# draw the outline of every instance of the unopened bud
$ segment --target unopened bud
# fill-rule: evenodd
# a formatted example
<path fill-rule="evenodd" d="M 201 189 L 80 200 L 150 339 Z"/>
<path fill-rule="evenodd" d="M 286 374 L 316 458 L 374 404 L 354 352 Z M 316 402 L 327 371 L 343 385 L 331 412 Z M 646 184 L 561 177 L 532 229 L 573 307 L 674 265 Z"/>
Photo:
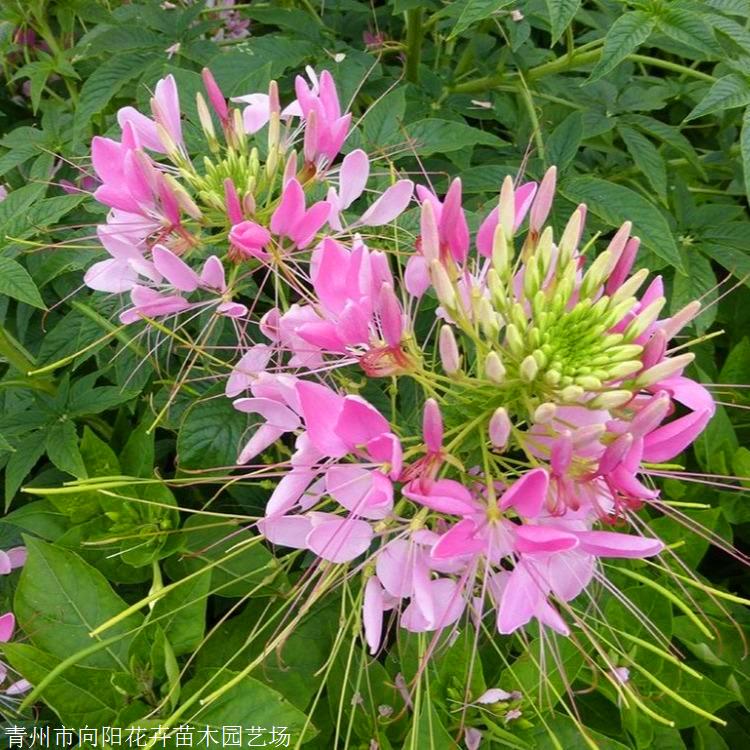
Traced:
<path fill-rule="evenodd" d="M 560 393 L 561 399 L 566 403 L 576 403 L 580 401 L 584 395 L 584 389 L 578 385 L 570 385 L 563 388 Z"/>
<path fill-rule="evenodd" d="M 619 287 L 610 297 L 610 307 L 614 307 L 623 300 L 634 296 L 643 283 L 649 275 L 648 269 L 640 269 Z"/>
<path fill-rule="evenodd" d="M 665 297 L 659 297 L 652 302 L 637 315 L 628 325 L 623 333 L 626 340 L 631 340 L 637 338 L 647 330 L 657 319 L 666 301 Z"/>
<path fill-rule="evenodd" d="M 513 354 L 520 355 L 524 349 L 524 342 L 517 327 L 511 322 L 506 328 L 506 341 L 509 348 Z"/>
<path fill-rule="evenodd" d="M 582 298 L 589 297 L 601 287 L 612 267 L 612 256 L 610 252 L 605 250 L 594 260 L 584 276 L 581 286 L 580 293 Z"/>
<path fill-rule="evenodd" d="M 219 144 L 217 139 L 213 122 L 209 109 L 201 93 L 197 91 L 196 96 L 196 104 L 198 116 L 200 124 L 209 146 L 210 150 L 215 154 L 219 149 Z"/>
<path fill-rule="evenodd" d="M 170 174 L 164 172 L 163 178 L 174 196 L 180 208 L 192 218 L 199 220 L 203 217 L 200 209 L 182 185 Z"/>
<path fill-rule="evenodd" d="M 485 374 L 488 379 L 497 384 L 500 384 L 504 381 L 506 373 L 506 369 L 503 364 L 499 355 L 497 352 L 491 351 L 485 359 Z"/>
<path fill-rule="evenodd" d="M 421 207 L 420 220 L 421 251 L 429 265 L 434 261 L 438 261 L 440 256 L 440 249 L 439 232 L 435 216 L 434 209 L 430 200 L 424 200 Z"/>
<path fill-rule="evenodd" d="M 506 447 L 511 432 L 512 426 L 509 418 L 506 409 L 502 407 L 498 407 L 493 414 L 490 420 L 488 429 L 490 440 L 494 447 L 501 450 Z"/>
<path fill-rule="evenodd" d="M 613 260 L 613 266 L 615 265 L 621 256 L 626 246 L 632 230 L 632 223 L 626 220 L 618 230 L 607 247 L 607 250 L 611 253 Z"/>
<path fill-rule="evenodd" d="M 533 202 L 529 214 L 529 227 L 532 233 L 537 234 L 548 217 L 551 207 L 555 191 L 557 170 L 554 165 L 548 169 L 543 178 Z"/>
<path fill-rule="evenodd" d="M 507 274 L 511 257 L 510 247 L 504 231 L 499 221 L 495 228 L 493 237 L 492 256 L 493 267 L 495 271 L 503 276 Z"/>
<path fill-rule="evenodd" d="M 600 394 L 587 403 L 588 408 L 610 410 L 625 405 L 633 398 L 633 392 L 626 390 L 616 390 Z"/>
<path fill-rule="evenodd" d="M 695 358 L 694 353 L 687 353 L 668 359 L 666 359 L 641 373 L 636 379 L 635 384 L 638 387 L 647 387 L 672 376 L 680 372 L 692 362 Z"/>
<path fill-rule="evenodd" d="M 499 201 L 499 224 L 508 240 L 513 237 L 514 233 L 515 213 L 515 196 L 512 177 L 506 176 L 502 185 Z"/>
<path fill-rule="evenodd" d="M 547 402 L 539 405 L 535 410 L 533 416 L 533 422 L 540 424 L 545 424 L 550 422 L 555 417 L 557 410 L 555 403 Z"/>
<path fill-rule="evenodd" d="M 539 263 L 540 275 L 543 282 L 545 278 L 552 262 L 553 236 L 553 231 L 552 227 L 546 227 L 542 233 L 537 243 L 535 253 Z"/>
<path fill-rule="evenodd" d="M 439 338 L 439 350 L 442 366 L 447 375 L 454 375 L 460 370 L 460 357 L 456 340 L 451 326 L 447 325 L 443 325 L 440 331 Z"/>
<path fill-rule="evenodd" d="M 457 300 L 454 288 L 445 268 L 439 260 L 433 260 L 430 264 L 430 274 L 432 283 L 439 301 L 446 309 L 450 310 L 455 309 Z"/>
<path fill-rule="evenodd" d="M 203 83 L 211 103 L 222 123 L 227 122 L 229 113 L 226 100 L 211 71 L 207 68 L 203 68 L 202 73 Z"/>
<path fill-rule="evenodd" d="M 519 373 L 522 379 L 528 382 L 534 381 L 539 369 L 536 359 L 532 355 L 528 355 L 522 362 L 519 369 Z"/>
<path fill-rule="evenodd" d="M 576 384 L 587 390 L 597 390 L 601 389 L 602 385 L 601 380 L 593 376 L 587 375 L 582 375 L 575 378 Z"/>
<path fill-rule="evenodd" d="M 558 244 L 559 255 L 558 260 L 558 269 L 563 269 L 572 258 L 579 241 L 582 222 L 582 214 L 580 206 L 571 216 L 563 232 Z"/>
<path fill-rule="evenodd" d="M 507 294 L 504 285 L 495 269 L 491 268 L 487 275 L 487 285 L 491 295 L 494 304 L 496 308 L 504 309 L 507 305 Z"/>
<path fill-rule="evenodd" d="M 476 312 L 479 323 L 485 336 L 490 339 L 494 339 L 500 331 L 500 325 L 498 321 L 497 316 L 489 300 L 485 297 L 480 297 L 476 304 Z"/>
<path fill-rule="evenodd" d="M 297 170 L 297 154 L 296 150 L 292 150 L 287 159 L 282 180 L 282 186 L 286 187 L 287 183 L 296 176 Z"/>
<path fill-rule="evenodd" d="M 630 450 L 633 444 L 634 439 L 632 435 L 628 433 L 624 433 L 616 438 L 605 450 L 599 462 L 598 470 L 600 474 L 607 474 L 614 470 L 622 461 Z"/>
<path fill-rule="evenodd" d="M 674 336 L 685 326 L 697 316 L 701 308 L 701 303 L 697 300 L 688 304 L 673 316 L 664 322 L 661 326 L 668 341 Z"/>
<path fill-rule="evenodd" d="M 637 372 L 642 369 L 642 363 L 638 360 L 628 360 L 630 361 L 620 362 L 607 369 L 607 379 L 618 380 L 629 376 Z"/>
<path fill-rule="evenodd" d="M 662 391 L 657 394 L 644 406 L 638 412 L 632 421 L 629 430 L 634 437 L 643 437 L 658 427 L 667 415 L 671 406 L 671 400 L 667 392 Z"/>

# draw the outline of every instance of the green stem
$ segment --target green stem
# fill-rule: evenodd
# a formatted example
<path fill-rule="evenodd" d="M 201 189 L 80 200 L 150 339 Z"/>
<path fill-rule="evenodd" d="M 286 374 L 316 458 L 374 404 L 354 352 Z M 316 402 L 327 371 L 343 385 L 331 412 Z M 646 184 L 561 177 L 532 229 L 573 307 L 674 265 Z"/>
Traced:
<path fill-rule="evenodd" d="M 583 51 L 580 49 L 571 55 L 566 54 L 549 62 L 530 69 L 526 74 L 526 80 L 533 81 L 548 75 L 564 72 L 588 65 L 597 62 L 603 51 L 601 47 Z M 626 57 L 627 60 L 667 70 L 708 82 L 715 82 L 715 77 L 686 66 L 646 55 L 636 54 L 631 54 Z M 453 93 L 477 93 L 494 88 L 508 82 L 513 74 L 488 76 L 454 86 Z"/>
<path fill-rule="evenodd" d="M 407 50 L 407 57 L 405 73 L 406 79 L 413 83 L 419 83 L 419 68 L 421 57 L 421 50 L 423 37 L 422 14 L 423 16 L 422 7 L 408 10 L 406 14 L 407 24 L 407 36 L 406 40 Z"/>
<path fill-rule="evenodd" d="M 25 375 L 27 375 L 34 368 L 35 364 L 31 355 L 11 334 L 7 332 L 3 326 L 0 326 L 0 354 L 14 367 Z"/>

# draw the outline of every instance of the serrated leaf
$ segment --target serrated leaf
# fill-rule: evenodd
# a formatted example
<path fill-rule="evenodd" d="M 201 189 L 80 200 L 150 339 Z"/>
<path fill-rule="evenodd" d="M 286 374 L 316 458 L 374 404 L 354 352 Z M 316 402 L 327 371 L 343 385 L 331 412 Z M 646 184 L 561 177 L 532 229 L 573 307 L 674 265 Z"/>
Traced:
<path fill-rule="evenodd" d="M 636 192 L 624 186 L 611 183 L 595 177 L 582 176 L 566 180 L 561 187 L 561 192 L 574 203 L 586 203 L 591 212 L 615 228 L 627 220 L 633 221 L 633 233 L 641 238 L 643 245 L 655 254 L 676 268 L 683 268 L 683 262 L 668 224 L 664 217 L 657 208 Z"/>
<path fill-rule="evenodd" d="M 137 77 L 152 59 L 152 55 L 145 52 L 129 52 L 124 54 L 116 55 L 97 67 L 85 81 L 81 89 L 79 102 L 75 115 L 75 130 L 80 131 L 89 124 L 92 117 L 101 111 L 123 86 Z"/>
<path fill-rule="evenodd" d="M 722 15 L 712 13 L 706 15 L 709 22 L 714 28 L 726 36 L 730 39 L 747 54 L 750 54 L 750 32 L 746 28 L 735 21 Z M 746 19 L 748 10 L 746 7 L 744 14 Z"/>
<path fill-rule="evenodd" d="M 716 319 L 717 309 L 716 301 L 718 296 L 717 281 L 710 262 L 693 248 L 689 255 L 687 263 L 689 270 L 688 274 L 676 273 L 674 278 L 672 294 L 670 301 L 670 310 L 673 314 L 692 301 L 698 299 L 702 301 L 702 308 L 698 316 L 694 319 L 693 324 L 699 334 L 704 334 Z"/>
<path fill-rule="evenodd" d="M 687 116 L 683 122 L 687 122 L 702 116 L 719 111 L 747 105 L 750 101 L 750 82 L 744 77 L 738 74 L 730 74 L 721 78 L 713 84 L 705 96 Z"/>
<path fill-rule="evenodd" d="M 546 0 L 548 10 L 550 18 L 552 41 L 553 46 L 557 42 L 573 19 L 580 6 L 582 0 Z"/>
<path fill-rule="evenodd" d="M 247 417 L 233 408 L 230 401 L 222 395 L 199 402 L 187 411 L 180 427 L 177 440 L 177 452 L 180 467 L 184 469 L 205 469 L 233 465 L 241 448 L 242 438 L 247 426 Z"/>
<path fill-rule="evenodd" d="M 386 94 L 369 108 L 362 122 L 363 134 L 367 142 L 376 148 L 381 148 L 402 139 L 401 127 L 406 107 L 406 87 L 398 87 Z"/>
<path fill-rule="evenodd" d="M 36 308 L 45 309 L 45 305 L 37 288 L 32 278 L 23 266 L 15 260 L 5 257 L 0 257 L 0 295 L 5 295 Z"/>
<path fill-rule="evenodd" d="M 448 38 L 451 39 L 465 31 L 477 22 L 484 20 L 503 8 L 511 4 L 515 0 L 465 0 L 455 25 Z"/>
<path fill-rule="evenodd" d="M 657 15 L 658 29 L 674 40 L 692 47 L 707 54 L 715 52 L 716 43 L 713 39 L 710 29 L 702 15 L 688 9 L 676 7 L 667 7 Z M 714 43 L 708 45 L 708 40 Z"/>
<path fill-rule="evenodd" d="M 616 20 L 605 37 L 601 58 L 590 74 L 589 81 L 595 81 L 602 77 L 612 70 L 640 45 L 647 40 L 655 26 L 655 21 L 649 14 L 643 11 L 632 11 L 621 16 Z"/>
<path fill-rule="evenodd" d="M 644 174 L 662 202 L 666 204 L 667 182 L 666 165 L 664 160 L 654 145 L 647 138 L 637 131 L 629 127 L 620 125 L 618 130 L 637 168 Z"/>

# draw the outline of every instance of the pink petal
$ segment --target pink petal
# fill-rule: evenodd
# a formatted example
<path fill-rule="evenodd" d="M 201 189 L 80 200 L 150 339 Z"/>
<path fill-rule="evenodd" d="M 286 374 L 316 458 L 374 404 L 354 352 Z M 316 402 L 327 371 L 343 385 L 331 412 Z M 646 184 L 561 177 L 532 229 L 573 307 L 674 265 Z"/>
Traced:
<path fill-rule="evenodd" d="M 432 558 L 444 559 L 479 553 L 487 547 L 485 540 L 475 537 L 477 526 L 471 519 L 463 519 L 442 535 L 431 551 Z"/>
<path fill-rule="evenodd" d="M 384 477 L 374 470 L 355 465 L 338 465 L 330 468 L 326 474 L 326 490 L 337 502 L 357 516 L 375 520 L 385 518 L 392 508 L 393 494 L 392 485 L 386 480 L 384 485 L 377 476 Z"/>
<path fill-rule="evenodd" d="M 373 655 L 377 653 L 382 637 L 383 615 L 385 609 L 383 595 L 383 589 L 378 580 L 375 576 L 371 576 L 365 586 L 363 605 L 363 622 L 366 641 Z"/>
<path fill-rule="evenodd" d="M 428 450 L 434 453 L 438 453 L 442 449 L 443 431 L 443 424 L 440 409 L 437 403 L 434 399 L 430 398 L 425 401 L 423 413 L 423 436 Z"/>
<path fill-rule="evenodd" d="M 539 585 L 532 577 L 524 564 L 519 562 L 507 579 L 498 608 L 497 629 L 502 634 L 509 634 L 528 623 L 534 615 L 539 606 L 545 601 L 546 597 Z"/>
<path fill-rule="evenodd" d="M 143 114 L 133 107 L 128 106 L 120 109 L 117 114 L 118 123 L 123 130 L 128 122 L 136 136 L 139 147 L 144 147 L 159 153 L 164 153 L 165 149 L 158 136 L 155 122 L 150 118 Z"/>
<path fill-rule="evenodd" d="M 271 218 L 270 227 L 272 232 L 278 235 L 291 236 L 291 233 L 304 216 L 305 208 L 305 199 L 303 190 L 296 178 L 289 181 L 284 188 L 281 199 Z"/>
<path fill-rule="evenodd" d="M 660 462 L 667 461 L 675 457 L 694 441 L 703 430 L 711 418 L 713 412 L 706 410 L 702 411 L 695 411 L 653 431 L 644 438 L 643 460 L 650 462 Z"/>
<path fill-rule="evenodd" d="M 381 415 L 379 411 L 359 396 L 350 395 L 344 398 L 343 405 L 335 429 L 336 433 L 351 451 L 358 446 L 364 446 L 372 439 L 390 431 L 390 426 L 387 420 Z"/>
<path fill-rule="evenodd" d="M 25 563 L 27 558 L 27 550 L 25 546 L 17 546 L 6 551 L 8 557 L 12 568 L 22 567 Z"/>
<path fill-rule="evenodd" d="M 405 210 L 411 200 L 415 184 L 410 180 L 400 180 L 385 191 L 365 212 L 358 223 L 368 226 L 379 226 L 391 222 Z"/>
<path fill-rule="evenodd" d="M 164 119 L 163 125 L 174 141 L 178 145 L 183 143 L 181 128 L 179 98 L 175 78 L 170 74 L 156 84 L 154 98 L 158 106 L 158 110 Z"/>
<path fill-rule="evenodd" d="M 369 548 L 373 534 L 371 526 L 366 521 L 349 518 L 334 518 L 315 526 L 307 537 L 307 546 L 320 557 L 331 562 L 338 563 L 348 562 L 363 554 Z"/>
<path fill-rule="evenodd" d="M 458 584 L 453 580 L 446 578 L 430 581 L 430 592 L 433 602 L 435 613 L 433 622 L 427 621 L 421 610 L 413 600 L 401 615 L 401 622 L 402 627 L 412 632 L 420 632 L 444 629 L 455 623 L 461 615 L 465 606 L 465 602 Z"/>
<path fill-rule="evenodd" d="M 181 291 L 191 292 L 197 289 L 200 280 L 197 274 L 183 261 L 167 248 L 157 244 L 152 249 L 152 256 L 155 267 L 173 286 Z"/>
<path fill-rule="evenodd" d="M 414 297 L 419 298 L 424 295 L 430 284 L 429 272 L 425 258 L 421 255 L 412 255 L 407 262 L 405 272 L 405 283 L 407 291 Z"/>
<path fill-rule="evenodd" d="M 381 324 L 381 329 L 386 342 L 390 347 L 395 347 L 400 345 L 404 327 L 403 314 L 400 303 L 394 292 L 393 288 L 390 284 L 386 283 L 381 288 L 379 298 L 379 308 Z"/>
<path fill-rule="evenodd" d="M 302 381 L 297 384 L 296 390 L 300 400 L 301 410 L 311 443 L 324 455 L 335 458 L 345 455 L 349 450 L 348 445 L 341 438 L 335 429 L 344 404 L 344 398 L 325 386 L 310 382 Z"/>
<path fill-rule="evenodd" d="M 503 495 L 500 502 L 500 508 L 505 511 L 512 506 L 523 517 L 532 518 L 538 516 L 544 504 L 549 483 L 547 472 L 543 469 L 534 469 L 524 475 L 512 485 Z"/>
<path fill-rule="evenodd" d="M 84 273 L 84 283 L 93 290 L 114 293 L 119 293 L 130 291 L 140 278 L 129 261 L 113 258 L 95 263 Z"/>
<path fill-rule="evenodd" d="M 268 541 L 276 545 L 298 549 L 304 549 L 307 545 L 306 540 L 312 528 L 310 521 L 306 516 L 278 516 L 261 519 L 258 523 L 258 528 Z"/>
<path fill-rule="evenodd" d="M 220 292 L 225 291 L 226 287 L 225 274 L 224 267 L 220 260 L 217 256 L 213 255 L 206 260 L 201 271 L 200 278 L 200 284 Z"/>
<path fill-rule="evenodd" d="M 516 529 L 516 551 L 523 553 L 534 553 L 559 552 L 571 549 L 578 545 L 578 538 L 574 534 L 548 526 L 523 525 Z"/>
<path fill-rule="evenodd" d="M 13 635 L 15 628 L 15 617 L 11 611 L 0 616 L 0 642 L 4 643 L 10 641 Z"/>
<path fill-rule="evenodd" d="M 297 429 L 300 425 L 300 419 L 291 409 L 275 400 L 264 398 L 240 398 L 233 402 L 234 408 L 245 413 L 257 413 L 264 417 L 269 425 L 276 427 L 284 431 L 291 431 Z"/>
<path fill-rule="evenodd" d="M 379 550 L 376 561 L 376 571 L 379 579 L 387 592 L 391 595 L 399 599 L 411 596 L 413 585 L 412 571 L 414 550 L 412 545 L 404 539 L 394 539 Z"/>
<path fill-rule="evenodd" d="M 660 540 L 638 535 L 604 531 L 589 531 L 587 532 L 577 532 L 582 550 L 597 556 L 627 558 L 638 558 L 649 557 L 660 553 L 665 546 Z"/>
<path fill-rule="evenodd" d="M 297 504 L 315 476 L 315 472 L 302 469 L 298 469 L 285 474 L 276 486 L 266 505 L 266 516 L 271 517 L 286 513 Z"/>
<path fill-rule="evenodd" d="M 419 479 L 412 481 L 403 488 L 402 492 L 404 496 L 427 507 L 440 512 L 458 515 L 468 515 L 476 512 L 477 506 L 470 491 L 463 485 L 455 480 L 447 479 L 442 479 L 432 482 L 427 490 Z"/>
<path fill-rule="evenodd" d="M 226 384 L 225 391 L 226 396 L 233 398 L 251 386 L 254 377 L 260 372 L 264 371 L 270 359 L 272 352 L 271 348 L 264 344 L 257 344 L 246 352 L 232 370 Z"/>
<path fill-rule="evenodd" d="M 658 382 L 658 387 L 670 393 L 674 399 L 688 408 L 693 411 L 709 411 L 713 416 L 716 406 L 714 400 L 710 392 L 704 386 L 689 378 L 682 376 L 674 376 Z"/>
<path fill-rule="evenodd" d="M 238 456 L 237 462 L 238 466 L 247 463 L 252 459 L 271 445 L 280 437 L 284 434 L 285 430 L 266 424 L 259 426 L 250 439 L 245 445 Z"/>
<path fill-rule="evenodd" d="M 325 238 L 322 244 L 317 265 L 312 275 L 312 279 L 316 294 L 326 309 L 334 313 L 340 313 L 346 304 L 352 291 L 347 282 L 348 273 L 351 262 L 351 253 L 340 244 L 331 238 Z"/>
<path fill-rule="evenodd" d="M 467 256 L 469 245 L 469 231 L 462 205 L 461 184 L 460 178 L 454 178 L 444 199 L 440 222 L 440 232 L 448 246 L 454 260 L 458 263 L 463 263 Z"/>
<path fill-rule="evenodd" d="M 369 174 L 369 160 L 367 154 L 360 148 L 346 155 L 341 164 L 339 182 L 339 196 L 342 211 L 347 208 L 363 193 Z"/>

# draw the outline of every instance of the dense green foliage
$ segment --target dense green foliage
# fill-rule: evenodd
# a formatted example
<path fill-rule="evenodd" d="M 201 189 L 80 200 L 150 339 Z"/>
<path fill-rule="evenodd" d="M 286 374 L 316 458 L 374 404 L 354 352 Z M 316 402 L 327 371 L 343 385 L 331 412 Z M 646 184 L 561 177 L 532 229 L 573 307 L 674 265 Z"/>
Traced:
<path fill-rule="evenodd" d="M 289 100 L 294 75 L 306 65 L 331 70 L 359 125 L 344 150 L 362 146 L 379 159 L 382 186 L 397 172 L 428 178 L 442 192 L 448 174 L 461 174 L 473 230 L 508 173 L 539 179 L 549 165 L 559 166 L 559 195 L 554 211 L 562 220 L 582 201 L 590 208 L 588 232 L 606 235 L 627 219 L 644 243 L 639 263 L 664 276 L 672 312 L 699 297 L 706 307 L 689 332 L 699 338 L 693 376 L 716 387 L 719 412 L 684 463 L 690 471 L 711 474 L 713 484 L 664 480 L 664 496 L 690 504 L 690 517 L 740 549 L 750 541 L 750 508 L 741 486 L 750 486 L 750 389 L 750 216 L 750 2 L 746 0 L 433 0 L 258 2 L 237 5 L 252 33 L 236 40 L 220 32 L 226 20 L 202 3 L 121 3 L 89 0 L 8 1 L 0 9 L 0 49 L 7 89 L 0 101 L 0 179 L 9 189 L 0 206 L 0 454 L 6 513 L 0 528 L 4 548 L 26 541 L 30 557 L 24 569 L 0 580 L 1 611 L 14 611 L 23 636 L 4 646 L 5 660 L 35 685 L 56 670 L 37 702 L 40 721 L 71 726 L 190 724 L 284 726 L 307 748 L 397 748 L 455 748 L 471 647 L 467 634 L 436 653 L 414 711 L 406 708 L 398 683 L 415 675 L 426 640 L 402 635 L 386 660 L 369 659 L 350 616 L 357 591 L 311 606 L 311 614 L 288 638 L 281 638 L 288 596 L 302 572 L 249 536 L 229 536 L 245 519 L 259 515 L 270 489 L 266 484 L 228 481 L 248 417 L 234 410 L 208 372 L 179 368 L 191 337 L 159 346 L 116 322 L 121 300 L 80 289 L 83 270 L 103 256 L 92 230 L 105 211 L 84 192 L 64 192 L 63 180 L 85 188 L 91 136 L 115 133 L 118 107 L 147 100 L 154 82 L 171 71 L 179 83 L 187 120 L 194 128 L 201 67 L 209 66 L 227 96 L 266 90 L 273 78 Z M 483 647 L 470 679 L 474 699 L 489 687 L 521 691 L 522 718 L 507 724 L 490 707 L 470 706 L 468 724 L 484 728 L 484 747 L 527 748 L 585 747 L 579 722 L 596 748 L 739 748 L 750 739 L 750 660 L 744 659 L 748 618 L 743 607 L 634 561 L 611 577 L 649 615 L 701 680 L 649 649 L 651 635 L 602 593 L 601 610 L 611 626 L 626 632 L 638 669 L 629 670 L 647 708 L 618 706 L 611 685 L 591 683 L 592 668 L 573 640 L 558 644 L 565 677 L 549 654 L 540 678 L 541 639 L 530 628 L 526 654 L 513 637 Z M 740 595 L 750 593 L 744 566 L 668 517 L 648 521 L 708 586 Z M 199 705 L 202 685 L 216 689 L 254 660 L 259 667 L 212 704 Z M 95 641 L 90 631 L 160 589 L 156 605 L 136 608 Z M 231 364 L 219 325 L 202 345 L 215 347 L 217 374 Z M 127 476 L 90 485 L 97 490 L 63 489 L 65 481 Z M 19 717 L 9 707 L 6 720 L 32 724 L 30 708 Z M 416 227 L 414 210 L 402 221 Z"/>

